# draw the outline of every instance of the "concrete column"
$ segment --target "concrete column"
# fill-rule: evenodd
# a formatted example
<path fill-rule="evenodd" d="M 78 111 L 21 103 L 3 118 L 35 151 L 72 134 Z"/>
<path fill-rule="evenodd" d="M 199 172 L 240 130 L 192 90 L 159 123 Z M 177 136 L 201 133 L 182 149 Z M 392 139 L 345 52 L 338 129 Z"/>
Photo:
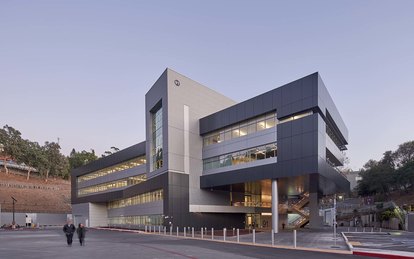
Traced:
<path fill-rule="evenodd" d="M 309 222 L 310 228 L 314 229 L 321 228 L 323 225 L 323 221 L 322 217 L 319 216 L 319 204 L 318 193 L 310 193 L 309 196 L 309 208 L 310 214 Z"/>
<path fill-rule="evenodd" d="M 278 210 L 278 192 L 277 179 L 272 179 L 272 220 L 272 226 L 274 233 L 278 233 L 278 224 L 279 220 Z"/>

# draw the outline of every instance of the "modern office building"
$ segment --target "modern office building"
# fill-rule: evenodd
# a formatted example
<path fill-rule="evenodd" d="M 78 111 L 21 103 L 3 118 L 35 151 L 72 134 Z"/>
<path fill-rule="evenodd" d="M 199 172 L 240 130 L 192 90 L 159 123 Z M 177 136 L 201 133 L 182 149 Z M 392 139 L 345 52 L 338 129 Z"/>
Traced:
<path fill-rule="evenodd" d="M 300 227 L 307 224 L 311 227 L 318 227 L 323 223 L 319 213 L 319 199 L 326 195 L 349 191 L 349 181 L 335 168 L 343 164 L 348 137 L 347 129 L 319 74 L 315 73 L 302 78 L 240 103 L 234 101 L 170 69 L 166 70 L 146 94 L 145 110 L 146 116 L 146 140 L 137 144 L 72 171 L 72 202 L 75 221 L 82 221 L 91 226 L 104 226 L 111 225 L 129 227 L 148 225 L 207 227 L 250 227 L 263 228 Z"/>

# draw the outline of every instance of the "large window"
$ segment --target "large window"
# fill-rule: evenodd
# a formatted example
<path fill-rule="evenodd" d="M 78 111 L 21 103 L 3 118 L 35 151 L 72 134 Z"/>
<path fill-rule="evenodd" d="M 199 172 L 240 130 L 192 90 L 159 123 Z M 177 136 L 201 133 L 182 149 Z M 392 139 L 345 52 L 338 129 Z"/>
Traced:
<path fill-rule="evenodd" d="M 110 174 L 115 173 L 134 167 L 141 165 L 146 163 L 146 159 L 144 155 L 140 157 L 136 158 L 117 164 L 113 166 L 102 169 L 98 171 L 96 171 L 77 177 L 77 182 L 79 183 L 85 181 L 86 181 L 100 177 Z"/>
<path fill-rule="evenodd" d="M 225 128 L 219 131 L 216 131 L 203 137 L 203 142 L 204 146 L 207 146 L 236 138 L 251 134 L 262 130 L 274 127 L 277 125 L 277 119 L 276 112 L 272 112 L 267 114 L 259 116 L 254 118 Z"/>
<path fill-rule="evenodd" d="M 161 168 L 163 165 L 163 136 L 162 132 L 163 128 L 162 121 L 163 120 L 162 115 L 162 107 L 159 108 L 159 109 L 152 113 L 152 143 L 151 158 L 152 171 Z"/>
<path fill-rule="evenodd" d="M 101 184 L 90 186 L 83 188 L 78 189 L 78 195 L 79 197 L 88 195 L 109 190 L 128 186 L 138 184 L 144 181 L 146 181 L 146 176 L 144 173 L 143 175 L 131 177 L 124 178 L 119 180 L 108 182 Z"/>
<path fill-rule="evenodd" d="M 163 223 L 163 216 L 161 215 L 146 215 L 142 216 L 125 216 L 113 217 L 109 218 L 109 225 L 155 225 L 155 226 L 164 224 Z"/>
<path fill-rule="evenodd" d="M 163 191 L 164 190 L 160 189 L 158 190 L 141 194 L 128 198 L 109 202 L 108 205 L 108 209 L 112 209 L 130 206 L 140 204 L 158 201 L 163 199 Z"/>
<path fill-rule="evenodd" d="M 269 144 L 252 148 L 231 153 L 203 160 L 203 169 L 206 170 L 218 168 L 235 165 L 252 162 L 253 161 L 265 159 L 275 157 L 277 156 L 277 148 L 276 143 Z"/>
<path fill-rule="evenodd" d="M 283 123 L 299 119 L 313 114 L 313 112 L 311 111 L 307 111 L 299 114 L 296 114 L 296 115 L 284 118 L 279 121 L 280 124 Z"/>

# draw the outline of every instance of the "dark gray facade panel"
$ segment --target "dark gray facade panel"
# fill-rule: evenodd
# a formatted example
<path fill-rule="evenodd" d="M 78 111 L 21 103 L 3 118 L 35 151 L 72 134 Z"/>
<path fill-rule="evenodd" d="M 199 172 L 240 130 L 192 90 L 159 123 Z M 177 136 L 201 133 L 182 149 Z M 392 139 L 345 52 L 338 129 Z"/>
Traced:
<path fill-rule="evenodd" d="M 163 139 L 163 165 L 169 165 L 168 164 L 168 138 L 167 140 L 168 132 L 168 111 L 167 113 L 168 105 L 167 91 L 168 83 L 168 68 L 163 73 L 157 80 L 151 88 L 145 95 L 145 103 L 146 111 L 145 109 L 146 127 L 146 141 L 147 139 L 146 147 L 148 151 L 152 150 L 151 143 L 152 145 L 152 134 L 151 130 L 146 126 L 152 125 L 151 120 L 151 113 L 156 106 L 158 109 L 161 104 L 163 108 L 162 116 L 163 130 L 162 129 Z M 158 175 L 165 170 L 163 166 L 162 168 L 155 170 L 151 172 L 150 158 L 151 154 L 149 153 L 147 156 L 147 170 L 147 177 L 150 178 Z"/>
<path fill-rule="evenodd" d="M 318 104 L 321 109 L 321 110 L 326 117 L 326 110 L 328 110 L 334 121 L 339 130 L 338 134 L 339 133 L 343 136 L 345 141 L 348 142 L 348 130 L 332 99 L 320 75 L 318 75 L 318 90 L 320 98 L 318 99 L 319 104 Z"/>
<path fill-rule="evenodd" d="M 244 107 L 245 113 L 245 118 L 249 118 L 254 117 L 254 101 L 251 99 L 244 102 L 244 105 L 239 105 L 240 107 Z M 200 131 L 203 124 L 202 123 L 200 119 Z M 211 116 L 209 116 L 205 118 L 209 118 Z M 226 124 L 226 122 L 223 122 L 223 124 Z M 218 113 L 217 116 L 219 116 Z M 240 119 L 243 120 L 243 118 Z M 213 115 L 212 117 L 214 117 Z"/>
<path fill-rule="evenodd" d="M 163 189 L 167 188 L 168 184 L 168 179 L 167 175 L 162 175 L 158 177 L 150 179 L 137 185 L 133 185 L 122 190 L 112 191 L 104 193 L 100 193 L 92 195 L 81 197 L 77 197 L 76 192 L 72 191 L 72 204 L 75 204 L 89 202 L 106 202 L 120 199 L 127 198 L 143 193 L 159 189 Z"/>
<path fill-rule="evenodd" d="M 129 206 L 112 209 L 108 209 L 108 217 L 128 216 L 145 215 L 156 215 L 163 214 L 163 202 L 161 201 L 157 201 L 155 202 L 151 202 L 140 204 Z"/>
<path fill-rule="evenodd" d="M 348 134 L 345 126 L 335 106 L 320 77 L 319 73 L 314 73 L 307 76 L 255 97 L 200 119 L 200 135 L 208 134 L 207 133 L 262 114 L 271 111 L 277 110 L 277 115 L 279 119 L 308 110 L 312 110 L 316 112 L 320 112 L 325 115 L 326 108 L 332 111 L 333 119 L 338 122 L 339 129 L 344 135 L 346 140 Z M 238 111 L 236 114 L 234 110 Z"/>
<path fill-rule="evenodd" d="M 140 194 L 161 189 L 166 189 L 168 186 L 168 178 L 166 174 L 164 175 L 165 174 L 149 179 L 146 181 L 139 184 L 135 185 L 129 187 L 123 191 L 123 198 L 126 198 L 134 196 Z"/>
<path fill-rule="evenodd" d="M 72 192 L 71 197 L 72 195 L 71 203 L 74 204 L 85 203 L 89 202 L 96 203 L 105 203 L 109 201 L 114 200 L 122 199 L 123 197 L 123 190 L 116 190 L 118 191 L 114 191 L 110 192 L 91 195 L 81 197 L 77 197 L 76 192 Z"/>
<path fill-rule="evenodd" d="M 142 156 L 146 154 L 145 147 L 146 142 L 145 141 L 119 151 L 111 155 L 101 158 L 86 165 L 72 170 L 71 174 L 72 178 L 74 178 L 95 171 L 112 166 L 113 165 L 124 162 L 137 157 Z"/>
<path fill-rule="evenodd" d="M 172 223 L 176 226 L 186 226 L 190 220 L 189 207 L 189 175 L 185 174 L 168 172 L 168 186 L 167 191 L 164 191 L 164 215 L 172 217 Z"/>
<path fill-rule="evenodd" d="M 124 162 L 137 157 L 145 155 L 146 142 L 145 141 L 119 151 L 116 153 L 106 157 L 101 158 L 86 165 L 75 169 L 71 171 L 71 197 L 72 203 L 76 203 L 89 202 L 89 197 L 91 200 L 91 202 L 103 202 L 106 198 L 111 199 L 118 199 L 122 197 L 122 191 L 117 191 L 89 196 L 77 198 L 77 177 L 92 172 L 97 171 L 101 169 L 109 167 L 116 164 Z"/>
<path fill-rule="evenodd" d="M 259 180 L 272 178 L 272 173 L 278 166 L 277 162 L 274 164 L 269 164 L 261 166 L 241 169 L 227 172 L 209 175 L 205 175 L 201 176 L 200 181 L 200 188 L 209 188 L 228 185 L 230 184 L 234 184 Z M 265 172 L 268 172 L 269 175 L 267 177 Z"/>
<path fill-rule="evenodd" d="M 350 184 L 346 177 L 337 172 L 334 168 L 329 165 L 323 158 L 319 158 L 318 163 L 318 171 L 320 175 L 324 177 L 335 185 L 335 189 L 325 189 L 324 192 L 325 195 L 330 194 L 332 194 L 338 191 L 348 193 L 350 190 Z"/>
<path fill-rule="evenodd" d="M 146 166 L 147 165 L 143 164 L 138 166 L 120 171 L 114 174 L 109 174 L 105 176 L 100 177 L 86 181 L 80 183 L 76 183 L 78 184 L 78 188 L 83 188 L 91 186 L 105 183 L 122 179 L 129 177 L 146 174 L 145 173 Z"/>
<path fill-rule="evenodd" d="M 254 167 L 247 168 L 214 174 L 201 176 L 200 183 L 200 188 L 210 188 L 227 185 L 269 179 L 274 179 L 288 177 L 292 177 L 311 174 L 314 173 L 318 173 L 318 158 L 317 154 L 312 156 L 304 157 L 297 159 Z"/>

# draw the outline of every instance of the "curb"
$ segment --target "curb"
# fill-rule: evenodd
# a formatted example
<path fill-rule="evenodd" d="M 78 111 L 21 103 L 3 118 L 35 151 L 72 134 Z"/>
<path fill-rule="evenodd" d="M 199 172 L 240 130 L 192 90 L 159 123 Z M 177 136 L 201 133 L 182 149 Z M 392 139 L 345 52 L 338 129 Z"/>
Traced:
<path fill-rule="evenodd" d="M 202 241 L 216 242 L 233 244 L 240 245 L 260 247 L 264 247 L 280 249 L 284 249 L 304 251 L 315 252 L 327 253 L 334 254 L 343 254 L 352 255 L 352 251 L 324 249 L 313 248 L 303 247 L 283 246 L 279 245 L 273 245 L 275 246 L 265 244 L 255 243 L 237 242 L 233 241 L 213 240 L 205 238 L 206 239 L 197 238 L 193 238 L 190 236 L 185 237 L 183 236 L 170 235 L 166 235 L 138 230 L 119 229 L 107 228 L 95 228 L 93 229 L 104 230 L 123 232 L 136 233 L 152 235 L 161 236 L 163 237 L 187 239 Z"/>
<path fill-rule="evenodd" d="M 356 255 L 364 256 L 381 258 L 392 259 L 404 259 L 413 258 L 413 256 L 405 255 L 400 255 L 384 253 L 373 252 L 363 251 L 353 251 L 353 254 Z"/>
<path fill-rule="evenodd" d="M 348 239 L 344 233 L 346 232 L 341 232 L 342 235 L 350 251 L 352 251 L 352 254 L 357 255 L 364 256 L 381 258 L 392 259 L 399 259 L 414 258 L 414 255 L 402 255 L 387 253 L 383 253 L 371 250 L 365 250 L 367 251 L 359 250 L 354 250 L 353 244 L 349 243 Z M 382 233 L 387 234 L 389 233 L 386 233 L 382 232 Z M 345 233 L 349 233 L 351 232 L 347 232 Z"/>

